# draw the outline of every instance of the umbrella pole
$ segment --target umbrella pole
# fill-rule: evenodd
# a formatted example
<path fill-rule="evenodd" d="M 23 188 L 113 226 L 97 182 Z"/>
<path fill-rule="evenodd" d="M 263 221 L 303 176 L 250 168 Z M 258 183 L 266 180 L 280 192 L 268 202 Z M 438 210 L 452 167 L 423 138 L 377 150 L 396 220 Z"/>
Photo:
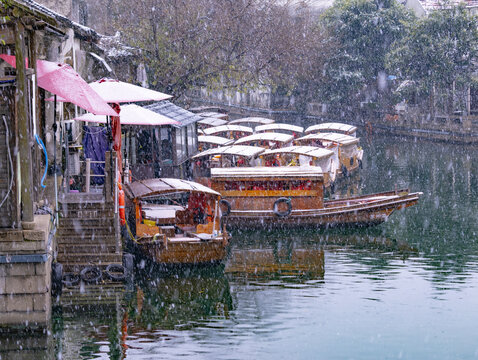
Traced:
<path fill-rule="evenodd" d="M 56 117 L 57 97 L 58 96 L 54 95 L 54 104 L 53 129 L 54 147 L 53 152 L 54 150 L 54 157 L 53 166 L 54 176 L 55 198 L 55 215 L 56 221 L 57 227 L 59 222 L 58 215 L 58 192 L 57 173 L 57 169 L 56 148 L 56 136 L 57 128 Z"/>

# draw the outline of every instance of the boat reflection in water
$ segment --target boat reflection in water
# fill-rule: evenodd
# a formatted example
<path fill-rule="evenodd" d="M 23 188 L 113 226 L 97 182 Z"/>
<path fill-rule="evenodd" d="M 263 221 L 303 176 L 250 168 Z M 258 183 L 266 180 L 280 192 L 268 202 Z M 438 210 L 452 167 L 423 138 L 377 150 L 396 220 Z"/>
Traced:
<path fill-rule="evenodd" d="M 274 246 L 267 245 L 261 248 L 231 248 L 229 256 L 225 268 L 226 273 L 230 273 L 235 275 L 235 277 L 259 277 L 263 278 L 288 277 L 302 277 L 307 279 L 316 278 L 322 278 L 324 274 L 324 251 L 320 246 L 304 247 L 294 247 L 292 241 L 283 246 L 281 242 L 277 242 Z"/>
<path fill-rule="evenodd" d="M 141 337 L 155 338 L 164 336 L 161 331 L 166 330 L 183 330 L 192 328 L 201 323 L 205 323 L 214 319 L 227 319 L 233 306 L 228 280 L 224 277 L 224 266 L 217 265 L 193 270 L 189 269 L 177 272 L 171 276 L 158 275 L 157 277 L 146 271 L 142 272 L 136 283 L 136 291 L 127 303 L 128 328 L 130 335 L 141 331 Z"/>

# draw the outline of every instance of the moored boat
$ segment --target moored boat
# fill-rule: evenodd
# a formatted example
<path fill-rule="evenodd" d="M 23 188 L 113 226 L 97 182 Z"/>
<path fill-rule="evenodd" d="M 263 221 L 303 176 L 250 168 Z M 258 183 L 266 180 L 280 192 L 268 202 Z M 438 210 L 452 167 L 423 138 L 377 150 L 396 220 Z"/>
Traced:
<path fill-rule="evenodd" d="M 239 145 L 260 146 L 267 149 L 271 148 L 272 149 L 292 145 L 293 135 L 281 133 L 267 132 L 262 133 L 258 133 L 243 137 L 235 141 L 234 145 Z"/>
<path fill-rule="evenodd" d="M 215 191 L 200 184 L 185 180 L 163 178 L 138 181 L 125 185 L 125 194 L 129 200 L 126 209 L 126 216 L 130 228 L 129 245 L 142 256 L 155 263 L 162 266 L 194 265 L 216 263 L 220 262 L 226 257 L 226 248 L 228 244 L 228 236 L 225 226 L 221 226 L 221 218 L 218 205 L 220 194 Z"/>
<path fill-rule="evenodd" d="M 234 140 L 218 136 L 210 135 L 199 135 L 198 138 L 198 150 L 201 152 L 209 149 L 212 148 L 230 145 L 235 142 L 234 141 Z"/>
<path fill-rule="evenodd" d="M 224 125 L 203 129 L 203 135 L 210 135 L 221 136 L 232 139 L 238 139 L 245 136 L 252 134 L 253 132 L 252 128 L 244 126 L 238 125 L 231 125 L 228 124 Z"/>
<path fill-rule="evenodd" d="M 340 166 L 340 173 L 345 176 L 346 176 L 359 168 L 362 161 L 363 151 L 359 146 L 360 138 L 338 133 L 327 133 L 311 133 L 299 138 L 294 141 L 297 145 L 304 145 L 322 147 L 329 149 L 332 149 L 338 146 L 338 155 Z"/>
<path fill-rule="evenodd" d="M 260 125 L 258 126 L 254 129 L 256 133 L 267 132 L 277 132 L 291 134 L 295 137 L 301 136 L 304 130 L 304 128 L 300 126 L 283 123 L 271 123 L 273 124 Z"/>
<path fill-rule="evenodd" d="M 236 228 L 293 227 L 364 226 L 376 225 L 385 221 L 396 210 L 408 207 L 417 203 L 422 193 L 418 192 L 413 193 L 405 189 L 347 198 L 336 200 L 324 200 L 323 173 L 316 168 L 290 167 L 250 167 L 248 168 L 223 168 L 211 169 L 211 187 L 222 194 L 226 209 L 222 208 L 223 216 L 227 216 L 227 224 Z"/>
<path fill-rule="evenodd" d="M 259 155 L 262 166 L 296 167 L 300 167 L 304 168 L 303 171 L 307 171 L 307 168 L 315 168 L 310 170 L 322 172 L 324 179 L 324 186 L 327 188 L 333 187 L 336 178 L 338 166 L 338 153 L 332 150 L 310 146 L 290 146 L 286 147 L 267 150 Z"/>
<path fill-rule="evenodd" d="M 357 127 L 352 125 L 342 123 L 334 122 L 329 122 L 325 123 L 322 123 L 310 126 L 304 132 L 306 134 L 322 132 L 335 132 L 343 134 L 352 136 L 356 136 Z"/>

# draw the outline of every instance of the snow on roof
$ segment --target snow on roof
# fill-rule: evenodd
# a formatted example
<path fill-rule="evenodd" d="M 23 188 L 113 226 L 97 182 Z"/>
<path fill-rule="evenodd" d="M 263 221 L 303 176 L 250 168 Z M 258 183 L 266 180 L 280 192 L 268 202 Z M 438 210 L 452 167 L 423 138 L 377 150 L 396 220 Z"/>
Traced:
<path fill-rule="evenodd" d="M 207 143 L 212 144 L 226 146 L 224 145 L 229 145 L 235 140 L 228 139 L 223 137 L 210 135 L 210 136 L 205 135 L 202 135 L 198 136 L 198 143 Z"/>
<path fill-rule="evenodd" d="M 341 123 L 334 122 L 330 122 L 328 123 L 324 123 L 318 124 L 308 127 L 305 131 L 306 134 L 311 132 L 320 131 L 336 131 L 343 132 L 348 134 L 352 134 L 356 132 L 357 128 L 357 127 L 352 125 Z"/>
<path fill-rule="evenodd" d="M 294 136 L 288 134 L 267 132 L 265 133 L 261 133 L 250 135 L 239 139 L 234 143 L 237 144 L 237 145 L 253 141 L 275 141 L 285 143 L 289 142 L 293 140 Z"/>
<path fill-rule="evenodd" d="M 298 133 L 302 133 L 304 129 L 302 127 L 294 125 L 282 123 L 275 123 L 271 124 L 257 126 L 255 129 L 255 132 L 261 132 L 279 130 L 286 130 Z"/>
<path fill-rule="evenodd" d="M 327 149 L 310 146 L 290 146 L 288 147 L 270 150 L 267 150 L 260 155 L 263 156 L 277 154 L 292 154 L 303 155 L 312 157 L 317 158 L 323 158 L 332 156 L 335 153 L 332 151 Z"/>
<path fill-rule="evenodd" d="M 211 111 L 206 111 L 208 112 L 200 112 L 196 114 L 202 117 L 212 117 L 221 119 L 225 119 L 229 116 L 228 115 L 224 113 Z"/>
<path fill-rule="evenodd" d="M 248 158 L 256 156 L 261 153 L 265 151 L 265 149 L 260 147 L 240 145 L 232 145 L 228 146 L 225 146 L 207 150 L 200 153 L 192 157 L 194 159 L 203 157 L 207 156 L 224 155 L 233 155 L 246 157 Z"/>
<path fill-rule="evenodd" d="M 261 117 L 245 117 L 247 118 L 242 118 L 230 121 L 229 124 L 233 124 L 250 123 L 260 124 L 264 125 L 271 124 L 275 122 L 275 120 Z"/>
<path fill-rule="evenodd" d="M 220 194 L 213 190 L 205 186 L 195 182 L 180 179 L 164 178 L 157 178 L 155 179 L 150 179 L 137 181 L 130 184 L 125 184 L 126 194 L 131 198 L 138 198 L 174 192 L 197 192 L 206 193 L 218 196 L 220 196 Z"/>
<path fill-rule="evenodd" d="M 338 133 L 311 133 L 307 135 L 296 139 L 296 141 L 305 140 L 321 140 L 330 141 L 338 143 L 342 145 L 349 145 L 358 143 L 360 139 L 349 135 Z"/>
<path fill-rule="evenodd" d="M 253 133 L 253 130 L 249 127 L 237 125 L 222 125 L 220 126 L 213 127 L 205 129 L 204 130 L 204 134 L 209 135 L 218 134 L 216 133 L 224 132 L 228 131 L 239 132 Z"/>
<path fill-rule="evenodd" d="M 274 177 L 281 178 L 300 178 L 305 176 L 309 179 L 323 179 L 323 170 L 318 166 L 310 166 L 306 167 L 298 166 L 292 167 L 245 167 L 223 168 L 211 168 L 211 178 L 216 179 L 225 178 L 223 179 L 238 178 L 245 178 L 249 179 L 266 178 Z"/>

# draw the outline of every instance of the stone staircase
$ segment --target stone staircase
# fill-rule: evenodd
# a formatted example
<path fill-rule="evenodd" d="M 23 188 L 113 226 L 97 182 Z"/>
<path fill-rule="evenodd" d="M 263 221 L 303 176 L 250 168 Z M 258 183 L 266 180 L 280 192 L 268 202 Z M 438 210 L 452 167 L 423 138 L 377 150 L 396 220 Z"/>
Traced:
<path fill-rule="evenodd" d="M 103 270 L 110 264 L 122 264 L 122 245 L 119 233 L 118 221 L 114 213 L 114 202 L 106 202 L 102 193 L 71 193 L 62 195 L 59 200 L 60 208 L 59 226 L 57 232 L 57 261 L 63 265 L 63 271 L 77 273 L 87 266 L 97 266 Z"/>

